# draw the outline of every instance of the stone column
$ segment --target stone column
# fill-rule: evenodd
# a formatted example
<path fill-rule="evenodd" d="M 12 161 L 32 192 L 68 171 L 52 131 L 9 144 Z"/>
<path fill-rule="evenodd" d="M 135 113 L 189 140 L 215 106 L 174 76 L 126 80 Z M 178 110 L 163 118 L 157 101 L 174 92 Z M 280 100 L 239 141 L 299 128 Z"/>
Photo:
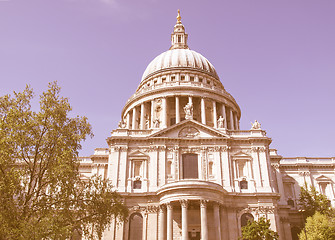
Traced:
<path fill-rule="evenodd" d="M 216 106 L 216 102 L 217 101 L 213 100 L 213 118 L 214 128 L 217 128 L 217 115 Z"/>
<path fill-rule="evenodd" d="M 130 129 L 130 113 L 128 112 L 126 116 L 126 122 L 127 120 L 126 126 L 127 124 L 127 129 Z"/>
<path fill-rule="evenodd" d="M 214 216 L 215 232 L 216 240 L 220 240 L 221 238 L 221 232 L 220 215 L 220 207 L 218 203 L 214 203 L 213 210 Z"/>
<path fill-rule="evenodd" d="M 237 111 L 234 115 L 235 119 L 235 130 L 238 130 L 239 128 L 239 124 L 237 115 Z"/>
<path fill-rule="evenodd" d="M 175 102 L 176 114 L 175 112 L 176 118 L 176 124 L 180 122 L 180 111 L 179 96 L 175 96 Z"/>
<path fill-rule="evenodd" d="M 201 224 L 201 240 L 208 240 L 208 234 L 207 217 L 207 201 L 205 200 L 200 200 L 200 206 Z"/>
<path fill-rule="evenodd" d="M 144 103 L 142 103 L 141 105 L 141 109 L 140 124 L 140 128 L 142 131 L 145 127 L 145 122 L 144 107 Z"/>
<path fill-rule="evenodd" d="M 150 128 L 152 129 L 153 128 L 154 116 L 154 100 L 151 100 L 151 106 L 150 119 L 151 117 L 150 122 Z"/>
<path fill-rule="evenodd" d="M 136 107 L 133 108 L 132 124 L 132 128 L 133 130 L 136 129 L 136 116 L 137 118 L 136 114 L 137 116 L 136 111 Z"/>
<path fill-rule="evenodd" d="M 181 206 L 182 218 L 182 240 L 188 240 L 188 224 L 187 213 L 188 201 L 186 200 L 181 200 L 180 202 Z"/>
<path fill-rule="evenodd" d="M 159 240 L 165 240 L 165 220 L 166 216 L 165 213 L 165 209 L 164 205 L 160 205 L 159 208 Z"/>
<path fill-rule="evenodd" d="M 234 123 L 233 112 L 232 108 L 230 108 L 230 129 L 232 130 L 236 129 L 234 127 Z"/>
<path fill-rule="evenodd" d="M 205 99 L 203 98 L 201 98 L 201 120 L 202 124 L 206 124 L 206 119 L 205 104 Z"/>
<path fill-rule="evenodd" d="M 227 128 L 227 123 L 226 110 L 225 106 L 222 102 L 222 115 L 224 119 L 224 128 L 228 129 Z"/>
<path fill-rule="evenodd" d="M 171 204 L 172 203 L 169 203 L 165 206 L 167 206 L 167 240 L 173 240 L 173 208 Z"/>
<path fill-rule="evenodd" d="M 162 127 L 165 128 L 167 127 L 167 99 L 168 98 L 164 97 L 162 99 Z"/>

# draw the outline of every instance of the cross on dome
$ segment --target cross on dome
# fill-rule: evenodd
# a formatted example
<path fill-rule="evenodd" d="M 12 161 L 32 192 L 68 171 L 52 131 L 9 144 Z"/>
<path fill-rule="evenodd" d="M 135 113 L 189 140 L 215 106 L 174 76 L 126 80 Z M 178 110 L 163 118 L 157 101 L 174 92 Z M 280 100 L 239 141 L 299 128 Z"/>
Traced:
<path fill-rule="evenodd" d="M 174 30 L 172 34 L 171 35 L 171 45 L 170 50 L 173 49 L 189 49 L 187 42 L 188 35 L 185 31 L 185 27 L 184 26 L 181 22 L 180 10 L 178 8 L 177 22 L 175 26 L 174 25 Z"/>

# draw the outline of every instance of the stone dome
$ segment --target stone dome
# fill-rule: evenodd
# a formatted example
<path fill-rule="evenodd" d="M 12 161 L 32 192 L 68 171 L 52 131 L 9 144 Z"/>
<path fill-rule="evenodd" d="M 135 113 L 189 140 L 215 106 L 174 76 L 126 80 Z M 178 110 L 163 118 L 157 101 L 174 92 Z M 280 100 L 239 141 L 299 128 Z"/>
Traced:
<path fill-rule="evenodd" d="M 157 73 L 170 69 L 182 69 L 186 68 L 196 70 L 200 72 L 208 74 L 215 78 L 219 80 L 217 73 L 213 65 L 203 56 L 201 54 L 189 49 L 172 49 L 158 55 L 147 67 L 142 77 L 142 82 L 147 78 Z"/>

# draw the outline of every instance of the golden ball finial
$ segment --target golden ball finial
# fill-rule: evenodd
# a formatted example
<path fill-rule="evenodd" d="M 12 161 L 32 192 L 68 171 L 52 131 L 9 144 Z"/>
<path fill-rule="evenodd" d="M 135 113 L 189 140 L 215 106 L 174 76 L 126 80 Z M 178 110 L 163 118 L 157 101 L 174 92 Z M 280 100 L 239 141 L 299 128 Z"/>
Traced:
<path fill-rule="evenodd" d="M 181 23 L 181 21 L 180 10 L 178 9 L 177 23 Z"/>

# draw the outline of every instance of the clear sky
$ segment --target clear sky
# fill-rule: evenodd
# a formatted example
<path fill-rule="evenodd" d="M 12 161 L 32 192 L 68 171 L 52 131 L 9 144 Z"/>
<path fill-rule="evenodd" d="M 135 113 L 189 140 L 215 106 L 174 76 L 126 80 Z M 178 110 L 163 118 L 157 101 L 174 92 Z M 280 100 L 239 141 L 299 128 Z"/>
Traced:
<path fill-rule="evenodd" d="M 95 147 L 107 147 L 106 139 L 117 126 L 122 108 L 127 100 L 135 91 L 146 67 L 153 58 L 170 47 L 170 35 L 176 21 L 177 9 L 180 8 L 183 23 L 189 36 L 189 47 L 205 56 L 215 67 L 226 90 L 233 95 L 242 110 L 241 129 L 250 129 L 250 122 L 257 119 L 273 140 L 271 147 L 278 149 L 278 153 L 286 157 L 306 156 L 313 157 L 335 157 L 335 0 L 220 0 L 214 1 L 192 0 L 12 0 L 0 0 L 0 95 L 23 90 L 26 84 L 31 84 L 37 95 L 47 88 L 47 83 L 56 80 L 62 88 L 62 95 L 68 97 L 73 107 L 73 115 L 87 116 L 93 127 L 95 138 L 85 141 L 80 156 L 92 155 Z"/>

